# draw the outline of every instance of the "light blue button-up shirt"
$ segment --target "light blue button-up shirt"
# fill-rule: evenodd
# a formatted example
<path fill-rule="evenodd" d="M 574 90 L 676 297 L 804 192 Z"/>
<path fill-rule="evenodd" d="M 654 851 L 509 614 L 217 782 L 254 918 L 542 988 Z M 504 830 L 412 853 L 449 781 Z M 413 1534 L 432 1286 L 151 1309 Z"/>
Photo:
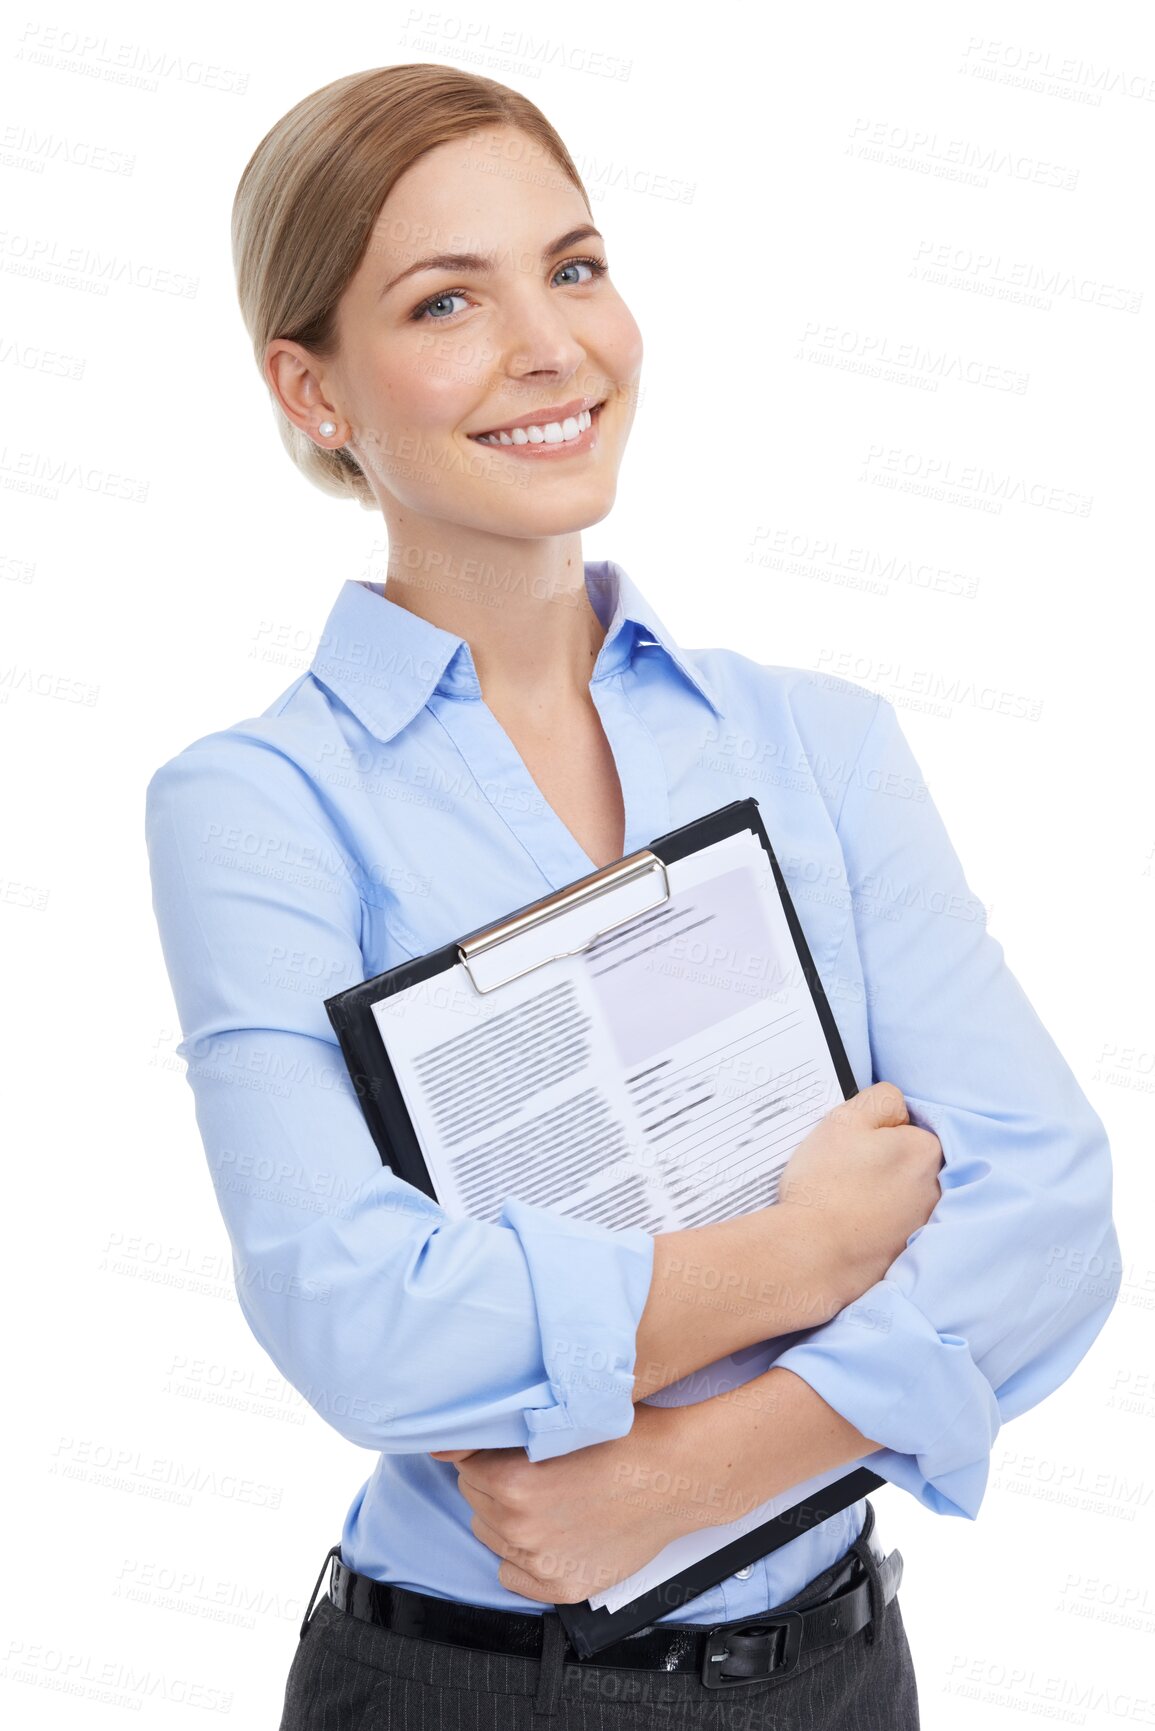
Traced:
<path fill-rule="evenodd" d="M 252 1330 L 283 1376 L 344 1436 L 378 1457 L 342 1524 L 342 1554 L 352 1569 L 437 1596 L 534 1612 L 545 1607 L 500 1585 L 498 1556 L 474 1536 L 453 1463 L 431 1460 L 429 1450 L 522 1446 L 539 1461 L 629 1432 L 636 1329 L 652 1278 L 653 1238 L 639 1226 L 614 1232 L 509 1198 L 497 1223 L 454 1220 L 380 1163 L 322 1001 L 596 869 L 541 793 L 483 698 L 468 642 L 391 602 L 382 585 L 349 580 L 339 590 L 312 664 L 263 713 L 197 739 L 157 770 L 147 789 L 147 833 L 155 906 L 203 1142 L 234 1255 L 238 1298 Z M 606 631 L 589 686 L 622 779 L 626 852 L 733 799 L 756 796 L 860 1088 L 884 1078 L 903 1090 L 913 1122 L 934 1128 L 945 1151 L 941 1202 L 880 1282 L 826 1325 L 780 1338 L 777 1357 L 874 1441 L 868 1465 L 937 1513 L 976 1517 L 999 1424 L 1033 1406 L 1067 1379 L 1103 1326 L 1122 1279 L 1105 1130 L 1002 957 L 889 702 L 846 680 L 759 662 L 731 649 L 684 650 L 617 564 L 586 564 L 588 595 Z M 858 1537 L 866 1510 L 862 1501 L 669 1614 L 674 1621 L 715 1622 L 755 1614 L 793 1595 Z M 691 1376 L 652 1398 L 665 1406 L 703 1398 Z M 575 1341 L 600 1374 L 574 1377 Z M 739 1353 L 732 1383 L 750 1379 Z"/>

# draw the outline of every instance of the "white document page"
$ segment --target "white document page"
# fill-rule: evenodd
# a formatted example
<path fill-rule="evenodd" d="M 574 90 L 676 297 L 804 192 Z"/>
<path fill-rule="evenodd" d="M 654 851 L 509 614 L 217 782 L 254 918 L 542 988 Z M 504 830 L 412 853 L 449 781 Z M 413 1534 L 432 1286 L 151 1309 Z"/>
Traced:
<path fill-rule="evenodd" d="M 509 1196 L 618 1230 L 632 1225 L 656 1232 L 703 1225 L 765 1207 L 776 1199 L 781 1171 L 808 1130 L 845 1097 L 795 948 L 768 857 L 757 835 L 747 829 L 667 866 L 670 899 L 610 930 L 573 955 L 556 956 L 558 922 L 542 922 L 540 966 L 490 992 L 477 991 L 463 963 L 372 1006 L 441 1206 L 452 1216 L 495 1221 Z M 799 1487 L 737 1521 L 685 1535 L 632 1576 L 590 1601 L 612 1611 L 850 1469 Z M 687 1404 L 740 1385 L 769 1367 L 786 1342 L 778 1340 L 727 1357 L 648 1397 L 657 1405 Z M 614 894 L 606 893 L 588 918 L 591 933 L 614 918 Z"/>
<path fill-rule="evenodd" d="M 655 1231 L 697 1226 L 766 1206 L 775 1200 L 781 1169 L 806 1132 L 843 1098 L 824 1033 L 795 951 L 766 852 L 753 831 L 744 831 L 669 866 L 670 900 L 610 931 L 577 955 L 556 957 L 492 992 L 478 993 L 463 963 L 372 1006 L 440 1203 L 449 1215 L 495 1221 L 509 1195 L 615 1228 L 636 1225 Z M 613 918 L 613 894 L 599 898 L 593 929 Z M 551 925 L 541 926 L 541 953 L 551 954 Z"/>

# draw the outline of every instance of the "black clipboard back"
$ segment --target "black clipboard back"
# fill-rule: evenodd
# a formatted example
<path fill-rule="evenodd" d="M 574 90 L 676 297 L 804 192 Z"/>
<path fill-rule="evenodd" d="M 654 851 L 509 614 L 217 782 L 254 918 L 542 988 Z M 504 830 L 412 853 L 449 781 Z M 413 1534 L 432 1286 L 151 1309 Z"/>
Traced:
<path fill-rule="evenodd" d="M 555 1606 L 566 1633 L 580 1657 L 590 1658 L 603 1647 L 656 1622 L 738 1570 L 753 1563 L 832 1517 L 888 1481 L 866 1468 L 859 1466 L 762 1525 L 715 1551 L 614 1612 L 590 1606 L 589 1601 Z"/>
<path fill-rule="evenodd" d="M 486 925 L 326 999 L 325 1007 L 337 1036 L 367 1124 L 383 1163 L 434 1201 L 438 1200 L 372 1007 L 384 997 L 429 980 L 463 962 L 476 940 L 485 940 L 507 926 L 550 915 L 559 899 L 556 893 L 523 905 L 496 924 Z M 774 1551 L 888 1482 L 861 1465 L 790 1508 L 710 1554 L 613 1613 L 586 1601 L 555 1607 L 575 1651 L 584 1658 L 669 1614 L 737 1571 Z M 840 1034 L 755 799 L 751 796 L 731 802 L 654 839 L 647 848 L 569 885 L 564 893 L 599 890 L 607 875 L 647 853 L 667 865 L 749 828 L 757 835 L 768 856 L 789 929 L 845 1099 L 859 1092 Z"/>

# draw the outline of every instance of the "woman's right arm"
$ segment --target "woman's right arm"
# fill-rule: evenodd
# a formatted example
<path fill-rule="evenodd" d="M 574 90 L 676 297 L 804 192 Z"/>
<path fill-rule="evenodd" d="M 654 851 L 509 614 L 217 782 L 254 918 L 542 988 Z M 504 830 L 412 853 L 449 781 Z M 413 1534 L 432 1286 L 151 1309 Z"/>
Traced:
<path fill-rule="evenodd" d="M 197 741 L 159 768 L 146 790 L 146 834 L 155 913 L 180 1026 L 200 1134 L 231 1243 L 238 1300 L 252 1331 L 286 1380 L 339 1432 L 357 1445 L 385 1453 L 524 1446 L 534 1461 L 624 1435 L 632 1426 L 635 1339 L 652 1272 L 654 1239 L 640 1228 L 612 1232 L 510 1199 L 497 1223 L 449 1219 L 438 1205 L 383 1165 L 364 1120 L 323 1000 L 364 979 L 361 900 L 381 900 L 390 862 L 355 860 L 323 803 L 324 773 L 306 774 L 272 743 L 259 719 Z"/>

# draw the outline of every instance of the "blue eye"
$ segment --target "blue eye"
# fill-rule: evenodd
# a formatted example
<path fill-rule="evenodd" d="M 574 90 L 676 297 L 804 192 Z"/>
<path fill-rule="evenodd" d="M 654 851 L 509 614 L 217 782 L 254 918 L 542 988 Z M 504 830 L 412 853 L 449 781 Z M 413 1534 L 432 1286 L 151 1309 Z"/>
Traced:
<path fill-rule="evenodd" d="M 590 270 L 591 276 L 581 280 L 588 282 L 606 273 L 607 266 L 604 260 L 588 257 L 571 260 L 563 265 L 555 275 L 560 275 L 562 271 L 573 270 L 583 266 Z M 573 284 L 565 286 L 579 286 L 579 284 Z"/>
<path fill-rule="evenodd" d="M 444 291 L 424 302 L 415 310 L 414 317 L 419 317 L 426 313 L 432 313 L 434 308 L 442 303 L 457 299 L 465 299 L 465 290 Z M 434 322 L 438 322 L 436 318 Z"/>
<path fill-rule="evenodd" d="M 453 310 L 435 314 L 434 309 L 455 299 L 468 300 L 468 290 L 460 287 L 442 291 L 420 303 L 409 316 L 415 321 L 421 321 L 429 317 L 434 322 L 446 322 L 455 315 Z M 581 267 L 586 267 L 590 273 L 588 277 L 563 283 L 559 286 L 584 286 L 606 274 L 608 266 L 605 260 L 592 257 L 581 257 L 566 261 L 554 274 L 554 281 L 566 271 L 574 271 Z"/>

